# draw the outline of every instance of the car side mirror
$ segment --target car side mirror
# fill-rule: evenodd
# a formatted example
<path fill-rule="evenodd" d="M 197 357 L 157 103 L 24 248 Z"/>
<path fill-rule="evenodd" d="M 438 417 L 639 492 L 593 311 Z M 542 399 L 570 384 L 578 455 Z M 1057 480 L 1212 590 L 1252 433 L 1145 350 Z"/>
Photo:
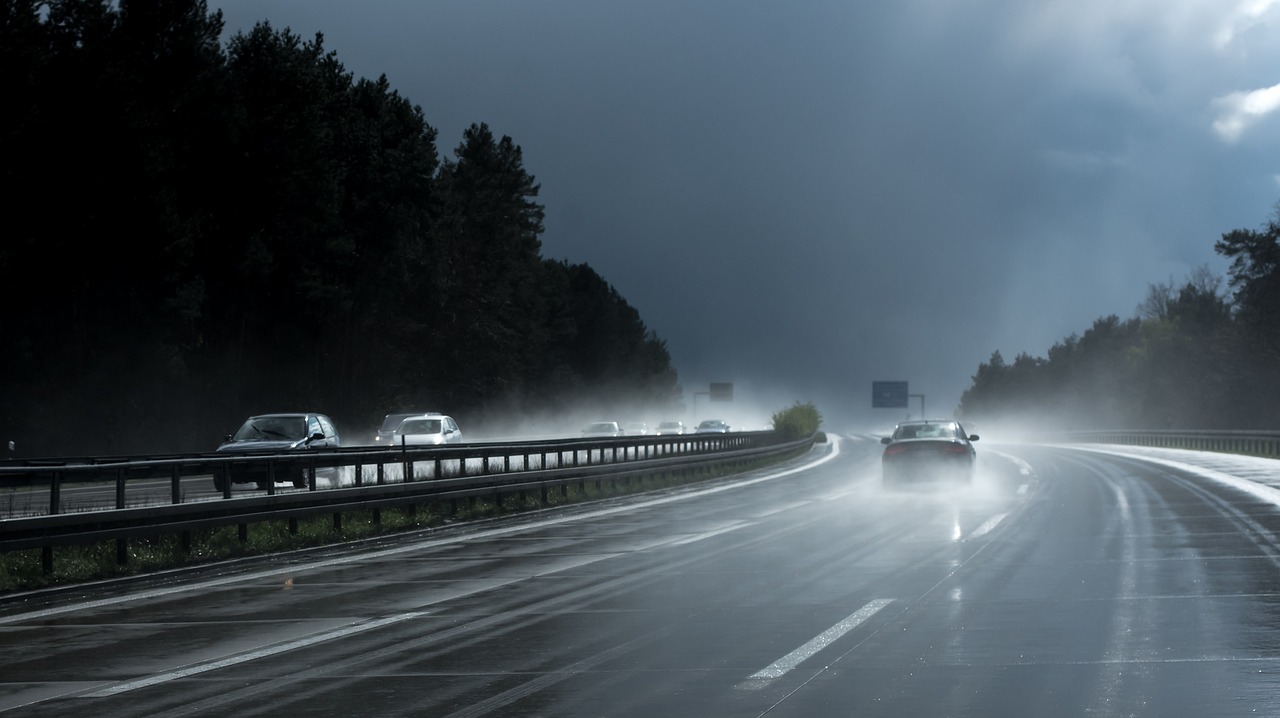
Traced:
<path fill-rule="evenodd" d="M 979 440 L 979 436 L 975 434 L 969 436 L 968 439 L 971 442 Z"/>
<path fill-rule="evenodd" d="M 881 444 L 885 444 L 886 445 L 891 443 L 892 441 L 891 437 L 882 437 L 880 441 Z"/>
<path fill-rule="evenodd" d="M 323 434 L 324 433 L 316 432 L 309 437 L 307 441 L 309 442 L 320 441 L 325 438 Z"/>

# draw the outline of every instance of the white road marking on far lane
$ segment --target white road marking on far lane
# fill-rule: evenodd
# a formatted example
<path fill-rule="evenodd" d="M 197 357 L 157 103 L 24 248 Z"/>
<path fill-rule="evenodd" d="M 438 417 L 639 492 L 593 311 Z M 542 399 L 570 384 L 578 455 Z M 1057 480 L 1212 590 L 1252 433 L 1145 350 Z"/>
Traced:
<path fill-rule="evenodd" d="M 972 532 L 967 538 L 971 540 L 982 536 L 991 531 L 1008 516 L 1007 512 L 993 516 Z"/>
<path fill-rule="evenodd" d="M 750 681 L 742 686 L 751 689 L 762 688 L 767 682 L 781 677 L 818 652 L 860 624 L 891 603 L 895 599 L 877 599 L 870 602 L 849 616 L 774 663 L 750 676 Z"/>
<path fill-rule="evenodd" d="M 132 681 L 117 684 L 82 696 L 89 698 L 107 697 L 147 687 L 161 683 L 270 656 L 346 636 L 378 628 L 428 614 L 424 612 L 410 612 L 348 626 L 223 659 L 193 665 L 172 671 Z"/>

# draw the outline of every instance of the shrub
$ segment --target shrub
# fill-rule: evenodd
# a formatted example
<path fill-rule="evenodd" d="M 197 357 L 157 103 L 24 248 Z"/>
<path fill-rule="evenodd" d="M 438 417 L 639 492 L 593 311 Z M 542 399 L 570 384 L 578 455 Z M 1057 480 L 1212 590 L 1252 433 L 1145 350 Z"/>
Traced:
<path fill-rule="evenodd" d="M 774 413 L 772 420 L 774 429 L 788 439 L 807 437 L 815 434 L 820 426 L 822 418 L 820 413 L 812 403 L 801 403 L 797 401 L 793 406 Z"/>

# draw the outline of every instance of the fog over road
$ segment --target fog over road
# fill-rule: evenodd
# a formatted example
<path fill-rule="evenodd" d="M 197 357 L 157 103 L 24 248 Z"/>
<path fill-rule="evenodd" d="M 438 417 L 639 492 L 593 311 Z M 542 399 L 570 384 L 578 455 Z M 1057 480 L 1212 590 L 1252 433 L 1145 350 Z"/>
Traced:
<path fill-rule="evenodd" d="M 879 485 L 879 443 L 870 436 L 833 437 L 802 460 L 712 484 L 338 549 L 0 603 L 0 712 L 17 716 L 281 715 L 404 716 L 888 716 L 921 715 L 1050 716 L 1232 716 L 1280 714 L 1280 492 L 1226 475 L 1280 478 L 1280 462 L 1241 462 L 1198 452 L 1108 451 L 979 442 L 980 478 L 971 489 L 922 488 L 885 493 Z"/>

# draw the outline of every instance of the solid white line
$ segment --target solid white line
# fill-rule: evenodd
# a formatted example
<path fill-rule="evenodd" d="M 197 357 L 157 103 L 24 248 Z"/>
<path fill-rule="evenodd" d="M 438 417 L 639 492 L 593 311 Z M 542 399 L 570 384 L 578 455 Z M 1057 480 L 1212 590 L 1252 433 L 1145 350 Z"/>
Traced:
<path fill-rule="evenodd" d="M 378 628 L 425 615 L 425 612 L 412 612 L 348 626 L 322 633 L 212 662 L 203 663 L 137 680 L 118 684 L 92 693 L 84 694 L 80 697 L 94 698 L 107 697 L 210 671 L 219 669 L 301 648 L 342 637 Z"/>
<path fill-rule="evenodd" d="M 876 599 L 774 663 L 749 677 L 755 680 L 772 680 L 781 677 L 818 652 L 854 628 L 891 603 L 895 599 Z"/>

